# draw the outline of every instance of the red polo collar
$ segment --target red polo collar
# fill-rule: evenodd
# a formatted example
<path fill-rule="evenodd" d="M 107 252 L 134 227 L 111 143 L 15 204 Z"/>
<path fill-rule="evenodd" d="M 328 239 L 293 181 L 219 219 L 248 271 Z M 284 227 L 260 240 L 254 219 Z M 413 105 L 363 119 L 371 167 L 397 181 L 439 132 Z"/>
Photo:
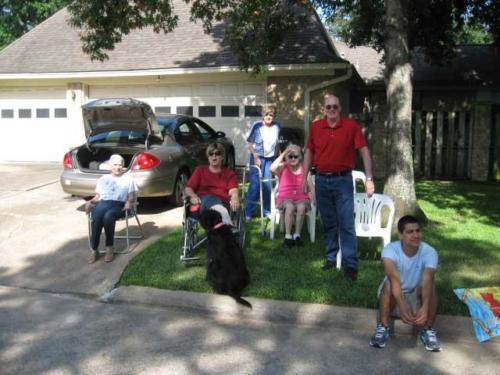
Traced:
<path fill-rule="evenodd" d="M 325 116 L 320 124 L 321 129 L 322 128 L 337 129 L 343 127 L 344 125 L 343 117 L 341 116 L 338 121 L 335 127 L 330 127 L 327 120 L 326 116 Z"/>

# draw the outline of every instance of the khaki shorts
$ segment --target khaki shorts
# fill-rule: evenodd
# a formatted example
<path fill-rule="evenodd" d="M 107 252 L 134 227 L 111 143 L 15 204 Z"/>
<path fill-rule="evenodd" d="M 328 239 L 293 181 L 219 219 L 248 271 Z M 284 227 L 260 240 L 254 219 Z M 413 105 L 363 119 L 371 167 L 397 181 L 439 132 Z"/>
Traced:
<path fill-rule="evenodd" d="M 405 302 L 410 308 L 414 315 L 418 311 L 421 306 L 421 300 L 418 294 L 418 287 L 409 293 L 403 293 L 403 298 Z M 377 291 L 377 299 L 379 299 L 383 289 L 384 285 L 388 278 L 387 279 L 387 275 L 383 280 L 379 287 Z M 391 316 L 393 317 L 400 318 L 400 315 L 398 306 L 394 306 L 394 307 L 391 311 Z"/>

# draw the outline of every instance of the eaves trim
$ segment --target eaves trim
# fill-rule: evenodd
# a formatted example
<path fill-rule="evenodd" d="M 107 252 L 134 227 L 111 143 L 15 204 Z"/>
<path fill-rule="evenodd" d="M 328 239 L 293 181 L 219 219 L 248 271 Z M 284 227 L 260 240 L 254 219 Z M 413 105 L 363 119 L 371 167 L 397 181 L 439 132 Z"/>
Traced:
<path fill-rule="evenodd" d="M 223 66 L 221 67 L 187 68 L 153 69 L 124 70 L 108 71 L 98 71 L 41 73 L 36 72 L 32 73 L 0 73 L 0 80 L 25 79 L 47 79 L 68 78 L 72 79 L 79 78 L 101 78 L 151 76 L 161 76 L 191 74 L 224 73 L 244 72 L 236 66 Z M 302 64 L 267 65 L 267 73 L 292 71 L 311 70 L 326 71 L 334 69 L 342 69 L 351 64 L 347 63 Z"/>

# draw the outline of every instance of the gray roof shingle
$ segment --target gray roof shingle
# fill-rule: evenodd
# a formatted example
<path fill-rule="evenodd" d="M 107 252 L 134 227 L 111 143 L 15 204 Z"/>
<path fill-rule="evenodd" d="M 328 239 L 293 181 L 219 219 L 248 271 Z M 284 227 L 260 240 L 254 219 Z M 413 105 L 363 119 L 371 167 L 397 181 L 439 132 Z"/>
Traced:
<path fill-rule="evenodd" d="M 460 45 L 455 48 L 456 55 L 450 64 L 438 65 L 432 65 L 425 61 L 424 54 L 417 51 L 412 55 L 413 79 L 414 84 L 429 84 L 433 85 L 440 84 L 460 86 L 479 86 L 483 87 L 500 86 L 500 74 L 498 68 L 500 64 L 500 51 L 493 45 Z M 355 67 L 362 79 L 369 84 L 382 82 L 385 65 L 382 60 L 382 54 L 370 47 L 363 46 L 351 48 L 345 43 L 334 40 L 334 44 L 341 57 L 346 59 Z"/>
<path fill-rule="evenodd" d="M 237 66 L 237 60 L 228 47 L 222 44 L 224 28 L 222 24 L 216 25 L 212 33 L 208 35 L 204 33 L 201 24 L 190 22 L 190 7 L 181 0 L 174 0 L 174 10 L 179 16 L 178 26 L 172 33 L 154 33 L 151 28 L 136 30 L 124 37 L 121 43 L 116 44 L 115 49 L 109 52 L 109 60 L 102 62 L 90 60 L 89 56 L 83 53 L 78 35 L 79 30 L 71 27 L 67 23 L 69 15 L 65 8 L 61 10 L 7 47 L 0 52 L 0 74 L 19 73 L 49 73 L 72 72 L 119 71 L 158 69 Z M 338 57 L 329 42 L 320 22 L 315 15 L 311 15 L 309 24 L 287 37 L 284 47 L 277 50 L 268 63 L 273 64 L 340 63 L 345 62 Z"/>

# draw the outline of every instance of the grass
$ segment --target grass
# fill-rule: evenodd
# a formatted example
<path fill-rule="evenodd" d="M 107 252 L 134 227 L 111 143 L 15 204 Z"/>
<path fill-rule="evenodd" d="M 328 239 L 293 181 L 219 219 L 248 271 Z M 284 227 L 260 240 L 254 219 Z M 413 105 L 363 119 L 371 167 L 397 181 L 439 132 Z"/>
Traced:
<path fill-rule="evenodd" d="M 463 182 L 433 182 L 417 183 L 417 194 L 421 206 L 430 221 L 424 230 L 424 239 L 439 251 L 440 267 L 437 276 L 440 314 L 469 315 L 466 307 L 453 294 L 453 288 L 467 287 L 500 286 L 500 235 L 498 229 L 500 222 L 500 191 L 498 184 Z M 383 277 L 383 271 L 380 261 L 381 242 L 377 239 L 359 239 L 360 267 L 358 281 L 354 283 L 346 282 L 340 272 L 324 272 L 320 270 L 325 255 L 320 222 L 317 227 L 317 239 L 314 245 L 306 241 L 306 246 L 300 249 L 284 250 L 281 240 L 272 241 L 260 235 L 258 221 L 256 220 L 248 227 L 247 236 L 246 257 L 252 280 L 250 285 L 245 292 L 245 296 L 293 301 L 361 307 L 377 308 L 376 290 Z M 201 260 L 193 264 L 183 264 L 179 261 L 181 232 L 177 230 L 153 244 L 132 260 L 122 276 L 121 285 L 135 285 L 169 289 L 213 293 L 205 281 L 204 252 L 200 251 Z"/>

